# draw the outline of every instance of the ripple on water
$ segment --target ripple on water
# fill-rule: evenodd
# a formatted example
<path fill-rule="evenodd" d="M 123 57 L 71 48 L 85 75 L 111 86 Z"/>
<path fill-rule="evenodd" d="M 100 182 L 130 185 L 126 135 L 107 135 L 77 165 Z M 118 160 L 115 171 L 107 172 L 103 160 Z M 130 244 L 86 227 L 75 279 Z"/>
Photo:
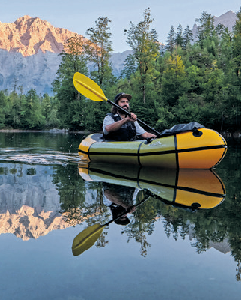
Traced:
<path fill-rule="evenodd" d="M 82 161 L 81 157 L 78 154 L 74 153 L 63 153 L 59 152 L 45 151 L 45 153 L 29 153 L 31 152 L 35 152 L 34 149 L 2 149 L 0 152 L 1 157 L 0 160 L 2 161 L 9 162 L 7 161 L 16 162 L 20 163 L 19 162 L 31 164 L 39 164 L 64 165 L 68 163 L 78 163 Z"/>

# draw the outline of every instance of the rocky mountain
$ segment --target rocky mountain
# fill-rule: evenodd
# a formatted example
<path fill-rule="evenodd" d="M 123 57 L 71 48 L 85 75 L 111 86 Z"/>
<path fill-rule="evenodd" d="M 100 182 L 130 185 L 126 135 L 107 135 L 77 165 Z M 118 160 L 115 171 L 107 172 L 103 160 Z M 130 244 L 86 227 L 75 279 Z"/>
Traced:
<path fill-rule="evenodd" d="M 37 93 L 43 95 L 45 92 L 52 96 L 52 83 L 56 77 L 56 73 L 59 67 L 61 61 L 61 57 L 56 53 L 51 52 L 47 51 L 44 54 L 40 49 L 35 55 L 29 56 L 24 56 L 20 53 L 9 52 L 6 50 L 0 50 L 0 90 L 7 90 L 10 92 L 14 90 L 14 86 L 23 87 L 23 94 L 27 93 L 31 89 L 35 89 Z M 119 76 L 123 67 L 125 59 L 130 52 L 128 50 L 122 53 L 113 53 L 111 57 L 111 61 L 113 66 L 113 72 L 115 76 Z M 93 68 L 90 64 L 89 69 Z"/>
<path fill-rule="evenodd" d="M 7 89 L 10 93 L 16 87 L 23 87 L 24 94 L 31 89 L 35 89 L 38 94 L 43 94 L 45 93 L 52 94 L 52 87 L 51 83 L 54 81 L 61 59 L 59 55 L 62 51 L 65 43 L 67 39 L 76 34 L 84 39 L 84 37 L 66 29 L 54 27 L 48 22 L 36 17 L 34 18 L 27 15 L 18 19 L 13 23 L 0 23 L 0 90 Z M 126 51 L 122 53 L 113 53 L 111 59 L 114 75 L 119 76 L 123 67 L 125 60 L 130 51 Z M 235 23 L 237 17 L 234 12 L 230 11 L 218 17 L 215 17 L 215 25 L 222 23 L 231 30 Z M 194 25 L 193 30 L 194 36 L 197 31 L 197 25 Z"/>
<path fill-rule="evenodd" d="M 226 27 L 228 27 L 229 31 L 232 31 L 233 27 L 234 26 L 237 19 L 237 15 L 233 11 L 229 11 L 225 13 L 218 17 L 214 17 L 214 25 L 217 26 L 219 24 L 221 24 L 225 26 Z"/>
<path fill-rule="evenodd" d="M 229 11 L 224 14 L 220 15 L 222 16 L 216 17 L 214 15 L 214 25 L 217 26 L 219 24 L 221 24 L 228 28 L 229 31 L 231 32 L 233 30 L 233 26 L 234 26 L 237 19 L 236 13 L 232 12 L 234 11 Z M 192 31 L 194 39 L 197 35 L 198 28 L 197 24 L 194 24 Z"/>
<path fill-rule="evenodd" d="M 53 27 L 50 23 L 39 18 L 32 18 L 27 15 L 18 19 L 13 23 L 0 23 L 0 90 L 4 90 L 13 91 L 14 87 L 23 87 L 23 92 L 25 93 L 34 88 L 39 95 L 45 93 L 52 94 L 52 83 L 56 77 L 56 72 L 61 61 L 59 54 L 64 48 L 64 44 L 68 38 L 76 35 L 85 40 L 83 36 L 65 29 Z M 116 76 L 120 75 L 125 59 L 130 51 L 112 54 L 111 61 L 113 65 L 113 71 Z"/>
<path fill-rule="evenodd" d="M 38 94 L 42 94 L 47 93 L 51 95 L 52 93 L 52 88 L 51 84 L 54 80 L 61 60 L 60 56 L 58 54 L 49 52 L 48 51 L 44 53 L 40 50 L 37 54 L 30 56 L 24 56 L 20 53 L 15 53 L 0 49 L 0 90 L 4 90 L 6 89 L 10 92 L 14 90 L 15 85 L 18 87 L 22 86 L 24 93 L 28 92 L 31 88 L 35 89 Z"/>

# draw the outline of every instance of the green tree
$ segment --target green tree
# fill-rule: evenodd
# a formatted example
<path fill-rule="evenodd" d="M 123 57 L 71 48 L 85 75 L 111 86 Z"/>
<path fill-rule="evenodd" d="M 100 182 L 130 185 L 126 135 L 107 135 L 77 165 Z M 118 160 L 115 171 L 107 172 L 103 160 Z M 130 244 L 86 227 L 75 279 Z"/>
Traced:
<path fill-rule="evenodd" d="M 113 50 L 112 49 L 112 41 L 110 40 L 112 33 L 111 35 L 109 24 L 112 21 L 106 17 L 99 17 L 95 22 L 95 27 L 90 27 L 92 28 L 87 29 L 86 34 L 88 36 L 89 40 L 86 41 L 85 48 L 85 52 L 87 56 L 89 61 L 93 63 L 96 70 L 92 71 L 91 75 L 93 79 L 97 83 L 102 86 L 106 86 L 111 78 L 112 76 L 112 69 L 110 63 L 110 54 Z"/>
<path fill-rule="evenodd" d="M 226 34 L 225 44 L 224 42 L 225 48 L 224 47 L 226 57 L 223 60 L 223 64 L 226 65 L 225 71 L 226 75 L 226 83 L 227 85 L 224 103 L 225 108 L 224 113 L 224 120 L 225 128 L 231 131 L 239 130 L 241 124 L 240 120 L 241 114 L 241 48 L 241 8 L 237 15 L 237 19 L 234 27 L 233 34 L 233 39 L 230 35 Z M 232 50 L 230 54 L 231 48 Z"/>
<path fill-rule="evenodd" d="M 20 103 L 19 98 L 16 92 L 14 91 L 12 92 L 11 92 L 8 98 L 9 99 L 10 107 L 10 113 L 8 119 L 8 125 L 13 126 L 11 127 L 16 128 L 20 126 Z"/>
<path fill-rule="evenodd" d="M 191 31 L 189 26 L 187 26 L 184 31 L 183 34 L 183 48 L 186 49 L 189 44 L 193 41 L 193 37 L 192 30 Z"/>
<path fill-rule="evenodd" d="M 240 10 L 237 14 L 237 20 L 235 24 L 233 34 L 234 32 L 233 39 L 233 53 L 235 65 L 235 71 L 238 78 L 240 76 L 241 66 L 241 7 Z"/>
<path fill-rule="evenodd" d="M 173 25 L 172 25 L 169 33 L 167 39 L 166 47 L 165 48 L 172 53 L 174 49 L 176 44 L 175 37 L 175 30 Z"/>
<path fill-rule="evenodd" d="M 62 60 L 59 66 L 56 79 L 53 83 L 53 90 L 55 94 L 55 98 L 58 104 L 58 112 L 57 117 L 60 121 L 60 126 L 72 130 L 79 130 L 85 128 L 84 113 L 84 108 L 86 103 L 86 99 L 78 93 L 73 84 L 73 75 L 77 72 L 87 74 L 86 58 L 83 51 L 84 43 L 84 39 L 76 35 L 67 40 L 65 47 L 65 51 L 61 54 Z"/>
<path fill-rule="evenodd" d="M 157 39 L 157 34 L 155 30 L 150 28 L 153 21 L 151 17 L 151 13 L 149 8 L 144 11 L 144 20 L 135 25 L 130 21 L 130 28 L 126 31 L 127 37 L 127 42 L 133 51 L 133 54 L 137 63 L 137 70 L 136 77 L 138 85 L 138 89 L 141 89 L 143 103 L 147 102 L 146 101 L 146 91 L 148 86 L 153 79 L 154 73 L 155 71 L 156 61 L 160 51 L 160 46 Z"/>
<path fill-rule="evenodd" d="M 5 120 L 6 122 L 5 117 L 7 113 L 7 98 L 3 91 L 0 91 L 0 128 L 4 128 L 6 124 L 5 122 Z"/>
<path fill-rule="evenodd" d="M 45 93 L 42 99 L 41 100 L 41 108 L 42 114 L 45 118 L 47 120 L 49 116 L 51 109 L 51 102 L 50 97 L 49 95 Z"/>
<path fill-rule="evenodd" d="M 113 95 L 113 88 L 116 83 L 116 79 L 112 73 L 112 67 L 110 62 L 110 58 L 112 50 L 112 43 L 111 38 L 112 34 L 110 31 L 109 23 L 112 21 L 106 17 L 99 17 L 95 22 L 95 27 L 89 28 L 86 32 L 88 39 L 85 46 L 85 53 L 87 56 L 88 61 L 93 64 L 88 66 L 92 69 L 91 74 L 91 78 L 98 84 L 99 84 L 104 91 L 105 95 L 109 98 Z M 85 112 L 86 116 L 86 124 L 89 130 L 93 130 L 102 131 L 102 120 L 106 114 L 107 106 L 105 101 L 103 102 L 89 102 Z"/>
<path fill-rule="evenodd" d="M 203 12 L 200 18 L 197 18 L 196 21 L 197 22 L 199 23 L 198 28 L 198 40 L 201 45 L 202 47 L 203 45 L 203 41 L 209 37 L 213 36 L 213 35 L 215 31 L 214 21 L 214 17 L 206 12 Z"/>
<path fill-rule="evenodd" d="M 134 55 L 133 54 L 129 54 L 125 60 L 124 63 L 124 67 L 121 73 L 121 77 L 124 77 L 128 79 L 129 81 L 131 76 L 131 75 L 135 74 L 135 73 L 137 69 L 137 63 Z"/>
<path fill-rule="evenodd" d="M 183 47 L 184 43 L 183 33 L 183 29 L 181 24 L 179 24 L 177 28 L 177 31 L 175 39 L 175 44 L 178 46 Z"/>
<path fill-rule="evenodd" d="M 48 127 L 58 127 L 59 123 L 59 121 L 57 118 L 57 106 L 56 101 L 53 100 L 55 99 L 54 97 L 50 97 L 49 95 L 45 93 L 42 99 L 41 104 L 41 108 L 42 114 L 45 118 L 47 128 Z"/>
<path fill-rule="evenodd" d="M 188 90 L 188 86 L 185 67 L 182 60 L 181 56 L 177 54 L 174 56 L 166 54 L 165 69 L 162 74 L 161 87 L 159 98 L 156 102 L 156 105 L 158 117 L 158 127 L 165 129 L 162 127 L 166 127 L 170 124 L 175 120 L 173 113 L 173 108 L 177 104 L 180 97 Z"/>
<path fill-rule="evenodd" d="M 42 129 L 45 124 L 45 120 L 43 116 L 42 117 L 41 109 L 40 100 L 35 90 L 31 89 L 26 95 L 26 101 L 24 102 L 23 109 L 23 117 L 22 126 L 26 129 Z"/>

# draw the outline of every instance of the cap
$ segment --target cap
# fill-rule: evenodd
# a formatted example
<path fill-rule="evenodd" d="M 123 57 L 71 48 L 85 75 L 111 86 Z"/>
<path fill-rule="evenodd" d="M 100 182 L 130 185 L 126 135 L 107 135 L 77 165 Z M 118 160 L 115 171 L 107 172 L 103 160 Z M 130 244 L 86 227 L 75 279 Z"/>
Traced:
<path fill-rule="evenodd" d="M 127 98 L 130 102 L 130 99 L 133 97 L 131 95 L 124 93 L 120 93 L 116 95 L 114 100 L 117 105 L 117 102 L 122 98 Z"/>

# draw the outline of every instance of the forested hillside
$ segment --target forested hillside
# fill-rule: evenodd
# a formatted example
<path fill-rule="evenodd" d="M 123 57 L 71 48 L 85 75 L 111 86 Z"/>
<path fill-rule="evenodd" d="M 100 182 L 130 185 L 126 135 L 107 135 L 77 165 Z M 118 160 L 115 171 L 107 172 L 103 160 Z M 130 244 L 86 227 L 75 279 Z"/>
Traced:
<path fill-rule="evenodd" d="M 121 77 L 117 79 L 113 74 L 113 67 L 110 63 L 110 57 L 112 50 L 111 32 L 109 27 L 110 19 L 103 17 L 97 19 L 94 26 L 86 31 L 89 43 L 83 44 L 82 39 L 77 36 L 68 39 L 65 50 L 61 55 L 62 60 L 58 70 L 56 79 L 53 83 L 54 96 L 45 95 L 39 96 L 34 89 L 23 95 L 23 88 L 16 86 L 13 92 L 9 94 L 8 91 L 0 91 L 0 128 L 43 129 L 57 127 L 72 130 L 85 130 L 100 131 L 102 127 L 102 120 L 106 113 L 110 111 L 110 106 L 103 102 L 94 102 L 85 98 L 76 91 L 73 85 L 73 75 L 77 71 L 91 77 L 103 90 L 108 99 L 112 100 L 116 94 L 122 91 L 132 95 L 131 108 L 138 116 L 143 121 L 159 130 L 170 127 L 177 123 L 198 122 L 207 127 L 222 131 L 234 132 L 240 129 L 241 102 L 241 10 L 237 14 L 237 20 L 232 32 L 222 25 L 214 26 L 214 17 L 204 11 L 197 21 L 198 29 L 197 39 L 193 40 L 192 32 L 188 26 L 184 29 L 179 25 L 177 29 L 171 27 L 165 46 L 159 44 L 157 31 L 151 28 L 153 20 L 149 8 L 143 13 L 143 18 L 138 24 L 130 23 L 130 28 L 125 30 L 126 40 L 132 51 L 125 61 L 125 65 Z M 91 62 L 96 68 L 89 75 L 87 66 Z"/>

